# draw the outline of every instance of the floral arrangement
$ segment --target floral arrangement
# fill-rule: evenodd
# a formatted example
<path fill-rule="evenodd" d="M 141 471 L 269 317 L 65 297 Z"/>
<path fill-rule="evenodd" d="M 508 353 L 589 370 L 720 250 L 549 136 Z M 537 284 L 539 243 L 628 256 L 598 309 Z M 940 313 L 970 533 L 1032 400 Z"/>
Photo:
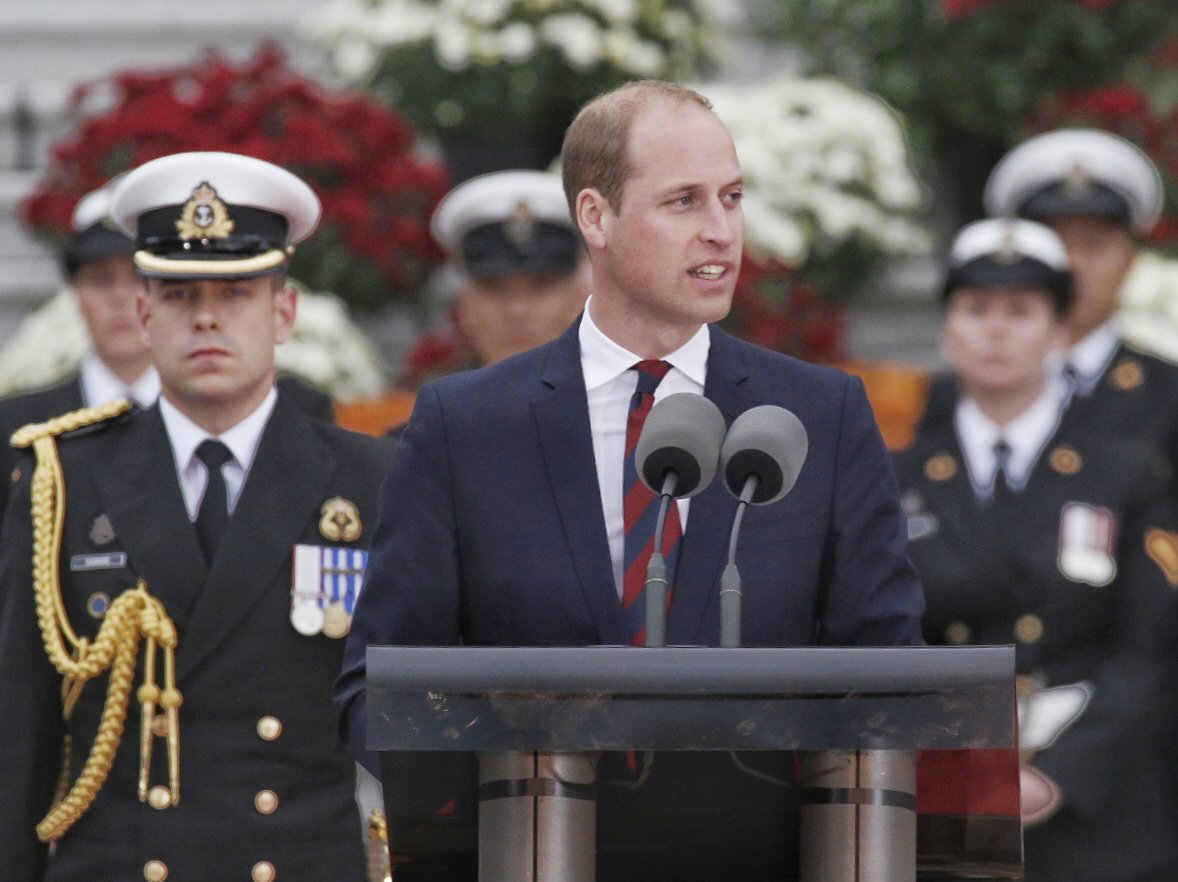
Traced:
<path fill-rule="evenodd" d="M 385 386 L 385 367 L 371 342 L 349 317 L 345 305 L 334 295 L 310 292 L 296 285 L 299 293 L 295 327 L 289 340 L 275 350 L 277 372 L 297 376 L 340 401 L 377 395 Z M 92 346 L 88 331 L 71 288 L 65 287 L 23 320 L 15 335 L 0 350 L 0 395 L 8 395 L 52 385 L 73 373 Z"/>
<path fill-rule="evenodd" d="M 901 111 L 931 148 L 934 135 L 953 128 L 984 140 L 1006 146 L 1019 138 L 1023 123 L 1044 97 L 1063 88 L 1085 89 L 1119 80 L 1138 57 L 1178 33 L 1178 20 L 1170 0 L 873 0 L 761 0 L 755 5 L 765 26 L 804 50 L 817 69 L 854 76 Z"/>
<path fill-rule="evenodd" d="M 238 65 L 216 54 L 173 70 L 121 73 L 77 87 L 68 105 L 77 122 L 74 132 L 52 148 L 47 173 L 22 208 L 25 220 L 34 231 L 53 241 L 68 235 L 71 214 L 78 199 L 120 173 L 161 155 L 190 150 L 224 150 L 251 155 L 286 167 L 309 182 L 323 201 L 323 218 L 318 232 L 298 248 L 291 267 L 292 274 L 315 289 L 335 291 L 357 309 L 373 309 L 419 295 L 430 270 L 443 259 L 427 228 L 430 215 L 450 185 L 444 167 L 417 155 L 412 127 L 369 96 L 354 92 L 328 92 L 290 68 L 276 50 L 262 47 L 252 59 Z"/>
<path fill-rule="evenodd" d="M 897 116 L 879 99 L 835 79 L 782 76 L 756 86 L 700 86 L 733 136 L 743 168 L 745 185 L 743 202 L 746 222 L 746 249 L 763 272 L 774 264 L 791 268 L 804 281 L 814 285 L 824 298 L 836 300 L 855 295 L 884 258 L 925 253 L 932 247 L 928 236 L 914 218 L 924 205 L 923 192 L 909 165 L 907 141 Z"/>
<path fill-rule="evenodd" d="M 346 82 L 362 85 L 384 102 L 405 112 L 422 130 L 498 142 L 539 138 L 543 165 L 559 152 L 560 137 L 578 107 L 596 94 L 634 78 L 684 79 L 696 75 L 723 44 L 712 7 L 716 0 L 334 0 L 328 7 L 304 21 L 303 33 L 328 48 L 334 69 Z"/>

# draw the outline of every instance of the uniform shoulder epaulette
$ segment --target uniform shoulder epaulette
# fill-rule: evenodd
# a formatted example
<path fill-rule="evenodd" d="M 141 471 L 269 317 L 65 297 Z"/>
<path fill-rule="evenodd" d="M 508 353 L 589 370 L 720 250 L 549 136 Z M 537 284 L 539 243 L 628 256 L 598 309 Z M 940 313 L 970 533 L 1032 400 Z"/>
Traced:
<path fill-rule="evenodd" d="M 43 422 L 28 424 L 15 431 L 10 438 L 10 444 L 15 447 L 29 447 L 41 438 L 62 436 L 76 431 L 101 425 L 132 410 L 133 405 L 127 398 L 93 407 L 81 408 Z"/>

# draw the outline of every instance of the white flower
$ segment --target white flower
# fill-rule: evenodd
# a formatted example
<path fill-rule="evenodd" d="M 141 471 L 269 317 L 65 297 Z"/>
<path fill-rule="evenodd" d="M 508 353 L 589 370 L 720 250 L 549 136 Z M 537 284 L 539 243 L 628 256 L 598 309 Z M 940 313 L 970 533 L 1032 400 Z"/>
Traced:
<path fill-rule="evenodd" d="M 612 24 L 628 24 L 633 22 L 637 15 L 639 5 L 633 0 L 596 0 L 595 4 Z"/>
<path fill-rule="evenodd" d="M 0 351 L 0 394 L 9 395 L 40 388 L 57 383 L 76 370 L 92 344 L 87 328 L 77 307 L 76 298 L 71 288 L 64 287 L 43 305 L 24 319 L 13 336 Z"/>
<path fill-rule="evenodd" d="M 559 49 L 574 68 L 587 69 L 596 65 L 602 59 L 603 49 L 601 32 L 596 22 L 582 14 L 564 14 L 551 16 L 545 19 L 540 28 L 541 36 L 544 42 Z"/>
<path fill-rule="evenodd" d="M 1144 250 L 1136 258 L 1120 290 L 1118 322 L 1123 334 L 1131 343 L 1173 361 L 1178 361 L 1178 261 Z"/>
<path fill-rule="evenodd" d="M 536 35 L 534 29 L 528 24 L 521 22 L 515 22 L 508 25 L 499 32 L 499 48 L 503 57 L 513 62 L 521 62 L 531 57 L 536 47 Z"/>
<path fill-rule="evenodd" d="M 446 19 L 439 24 L 435 37 L 435 51 L 440 64 L 444 67 L 452 69 L 459 69 L 465 67 L 469 62 L 473 53 L 471 36 L 467 29 L 461 22 L 451 19 Z"/>

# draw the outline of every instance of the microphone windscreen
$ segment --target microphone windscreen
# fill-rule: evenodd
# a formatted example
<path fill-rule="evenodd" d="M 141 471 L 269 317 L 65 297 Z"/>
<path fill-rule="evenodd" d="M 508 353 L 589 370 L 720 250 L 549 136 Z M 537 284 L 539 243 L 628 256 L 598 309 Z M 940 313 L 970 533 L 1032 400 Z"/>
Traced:
<path fill-rule="evenodd" d="M 635 463 L 641 480 L 656 493 L 660 494 L 667 471 L 675 471 L 677 478 L 674 495 L 680 498 L 690 497 L 706 488 L 714 478 L 719 464 L 719 454 L 725 431 L 724 419 L 716 405 L 701 395 L 692 393 L 674 393 L 656 402 L 647 417 L 635 450 Z"/>
<path fill-rule="evenodd" d="M 733 423 L 721 448 L 720 463 L 726 484 L 731 492 L 739 498 L 748 477 L 755 474 L 760 479 L 751 501 L 755 504 L 767 504 L 777 501 L 793 488 L 808 453 L 808 435 L 800 420 L 790 410 L 774 405 L 763 405 L 746 410 Z"/>

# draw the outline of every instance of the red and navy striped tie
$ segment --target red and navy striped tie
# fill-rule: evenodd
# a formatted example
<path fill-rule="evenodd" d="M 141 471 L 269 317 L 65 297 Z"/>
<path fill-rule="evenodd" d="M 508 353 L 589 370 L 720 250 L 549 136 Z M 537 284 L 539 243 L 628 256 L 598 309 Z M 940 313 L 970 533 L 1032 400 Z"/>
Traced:
<path fill-rule="evenodd" d="M 652 552 L 660 497 L 652 492 L 638 477 L 634 454 L 646 418 L 653 406 L 655 389 L 671 367 L 668 362 L 656 360 L 643 360 L 632 367 L 639 373 L 637 387 L 631 399 L 627 425 L 625 455 L 623 467 L 624 517 L 623 618 L 632 645 L 643 645 L 645 641 L 645 589 L 646 571 Z M 677 557 L 681 546 L 682 532 L 677 504 L 672 500 L 669 506 L 664 527 L 662 550 L 667 566 L 668 589 L 667 602 L 669 607 Z"/>

